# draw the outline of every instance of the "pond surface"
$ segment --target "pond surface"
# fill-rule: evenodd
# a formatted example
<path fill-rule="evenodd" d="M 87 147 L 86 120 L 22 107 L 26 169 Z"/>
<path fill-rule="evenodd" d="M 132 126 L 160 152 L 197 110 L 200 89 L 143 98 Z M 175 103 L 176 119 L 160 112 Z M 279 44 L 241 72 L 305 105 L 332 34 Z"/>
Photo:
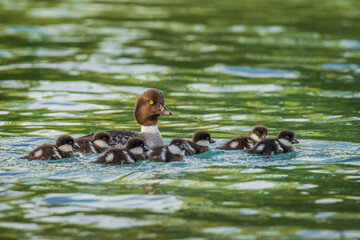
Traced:
<path fill-rule="evenodd" d="M 61 1 L 0 0 L 0 239 L 7 239 L 215 239 L 360 239 L 360 233 L 360 12 L 359 0 L 290 0 L 215 1 L 187 0 L 120 1 L 70 0 Z M 26 161 L 18 158 L 39 144 L 53 142 L 59 134 L 82 135 L 101 130 L 124 129 L 140 130 L 132 115 L 135 98 L 150 87 L 161 88 L 166 98 L 166 104 L 174 116 L 161 116 L 159 127 L 166 142 L 175 137 L 190 138 L 195 130 L 208 129 L 217 141 L 214 148 L 236 135 L 248 135 L 254 125 L 263 124 L 267 126 L 272 137 L 285 128 L 294 130 L 300 143 L 297 152 L 270 157 L 253 156 L 240 151 L 228 152 L 216 150 L 187 158 L 185 162 L 165 164 L 143 161 L 129 166 L 104 166 L 90 163 L 97 155 L 54 161 Z"/>

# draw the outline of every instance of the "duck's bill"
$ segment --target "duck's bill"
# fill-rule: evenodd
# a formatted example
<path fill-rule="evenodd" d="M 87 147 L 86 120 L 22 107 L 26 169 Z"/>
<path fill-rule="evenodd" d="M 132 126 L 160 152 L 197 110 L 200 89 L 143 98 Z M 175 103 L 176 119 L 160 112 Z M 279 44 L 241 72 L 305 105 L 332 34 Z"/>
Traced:
<path fill-rule="evenodd" d="M 216 141 L 212 139 L 211 138 L 210 143 L 215 143 Z"/>
<path fill-rule="evenodd" d="M 172 112 L 169 110 L 168 109 L 165 105 L 162 105 L 159 111 L 155 112 L 158 114 L 163 115 L 172 115 Z"/>
<path fill-rule="evenodd" d="M 79 147 L 78 143 L 75 143 L 73 146 L 74 149 L 80 149 L 80 145 Z"/>
<path fill-rule="evenodd" d="M 298 144 L 300 142 L 296 139 L 295 138 L 292 142 L 292 144 Z"/>
<path fill-rule="evenodd" d="M 108 144 L 111 145 L 116 145 L 117 144 L 114 140 L 110 140 Z"/>

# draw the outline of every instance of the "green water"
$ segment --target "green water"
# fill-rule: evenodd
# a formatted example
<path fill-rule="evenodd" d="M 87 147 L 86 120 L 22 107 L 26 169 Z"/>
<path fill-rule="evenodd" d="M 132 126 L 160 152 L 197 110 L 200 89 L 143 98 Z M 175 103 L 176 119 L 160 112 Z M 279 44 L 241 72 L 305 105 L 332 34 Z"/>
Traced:
<path fill-rule="evenodd" d="M 360 123 L 360 0 L 296 0 L 208 1 L 194 0 L 116 1 L 74 0 L 70 1 L 0 0 L 0 239 L 246 239 L 360 239 Z M 31 162 L 18 159 L 38 144 L 53 141 L 60 134 L 79 136 L 100 130 L 124 129 L 139 130 L 132 113 L 136 97 L 150 87 L 161 88 L 166 98 L 166 105 L 175 115 L 160 117 L 159 128 L 166 142 L 175 137 L 190 138 L 196 129 L 208 129 L 219 146 L 231 137 L 248 133 L 254 125 L 265 124 L 273 137 L 283 128 L 293 129 L 300 144 L 294 153 L 265 158 L 240 152 L 213 151 L 197 156 L 189 157 L 185 162 L 164 164 L 145 161 L 127 166 L 103 166 L 89 163 L 98 156 L 43 162 Z"/>

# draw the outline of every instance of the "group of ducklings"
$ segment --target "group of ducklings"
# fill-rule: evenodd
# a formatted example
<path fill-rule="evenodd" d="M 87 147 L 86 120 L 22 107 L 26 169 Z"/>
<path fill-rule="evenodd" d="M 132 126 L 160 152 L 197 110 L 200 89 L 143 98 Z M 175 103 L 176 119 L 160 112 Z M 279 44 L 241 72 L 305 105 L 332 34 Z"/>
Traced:
<path fill-rule="evenodd" d="M 184 160 L 185 156 L 200 154 L 210 150 L 210 144 L 215 142 L 211 137 L 209 132 L 204 130 L 199 130 L 194 133 L 192 140 L 186 140 L 178 138 L 172 140 L 168 145 L 158 146 L 148 149 L 143 138 L 137 137 L 130 138 L 124 146 L 120 148 L 115 146 L 115 143 L 108 132 L 98 132 L 93 135 L 91 139 L 83 139 L 81 138 L 74 140 L 71 136 L 63 135 L 58 138 L 55 144 L 44 144 L 37 147 L 24 157 L 30 160 L 53 160 L 71 157 L 76 153 L 104 153 L 94 163 L 100 163 L 117 165 L 130 164 L 140 160 L 148 159 L 152 161 L 171 162 Z M 298 143 L 293 132 L 289 130 L 284 130 L 280 132 L 277 138 L 268 138 L 268 131 L 266 127 L 262 125 L 258 125 L 253 128 L 250 136 L 240 136 L 231 139 L 216 149 L 225 150 L 244 150 L 254 154 L 265 155 L 271 155 L 296 151 L 292 144 Z"/>

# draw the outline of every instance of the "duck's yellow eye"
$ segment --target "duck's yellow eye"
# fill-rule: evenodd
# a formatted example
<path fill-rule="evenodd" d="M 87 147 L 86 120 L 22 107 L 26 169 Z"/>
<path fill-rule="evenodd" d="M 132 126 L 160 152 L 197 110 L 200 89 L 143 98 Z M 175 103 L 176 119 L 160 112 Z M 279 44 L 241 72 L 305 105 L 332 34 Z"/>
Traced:
<path fill-rule="evenodd" d="M 148 102 L 152 105 L 154 102 L 151 100 Z"/>

